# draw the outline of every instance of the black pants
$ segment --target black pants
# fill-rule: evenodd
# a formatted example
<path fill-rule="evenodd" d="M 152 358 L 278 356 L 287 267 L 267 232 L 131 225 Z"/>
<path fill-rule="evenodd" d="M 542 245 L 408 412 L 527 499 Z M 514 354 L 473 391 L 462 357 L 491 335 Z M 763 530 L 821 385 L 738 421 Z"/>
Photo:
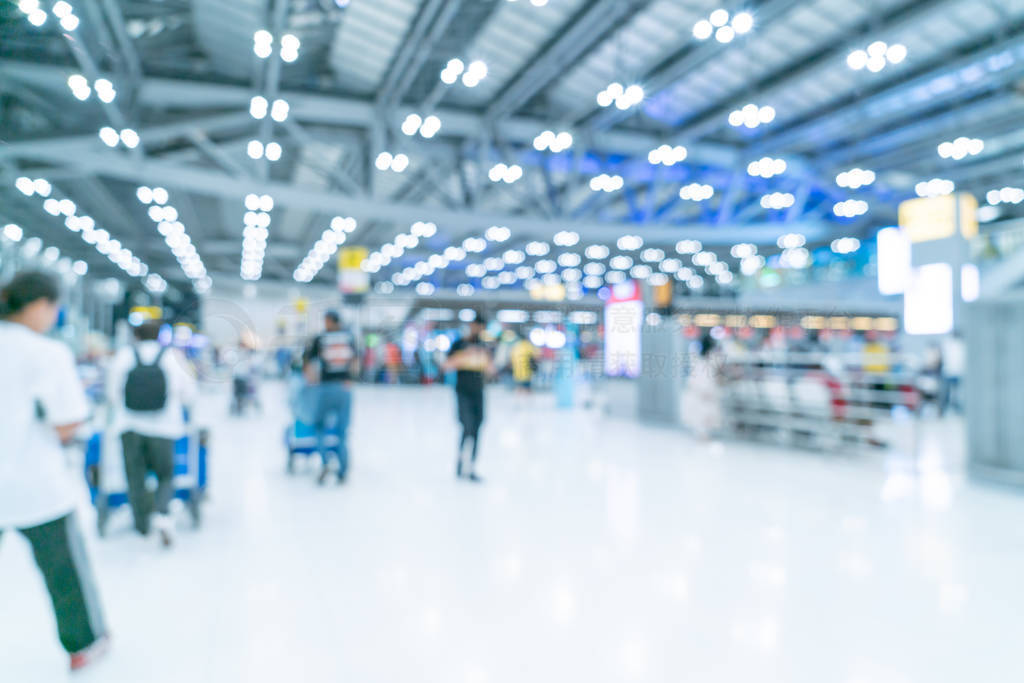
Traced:
<path fill-rule="evenodd" d="M 483 391 L 456 391 L 458 418 L 463 430 L 460 442 L 459 452 L 458 469 L 462 471 L 463 452 L 468 440 L 472 439 L 472 447 L 470 453 L 471 463 L 475 463 L 477 455 L 477 448 L 479 431 L 484 417 L 484 396 Z"/>
<path fill-rule="evenodd" d="M 67 652 L 74 653 L 84 650 L 107 633 L 97 589 L 75 514 L 70 514 L 39 526 L 18 529 L 29 542 L 36 562 L 43 575 L 55 611 L 60 641 Z"/>
<path fill-rule="evenodd" d="M 150 516 L 154 511 L 159 514 L 168 514 L 170 502 L 174 493 L 174 440 L 164 438 L 147 436 L 132 432 L 124 432 L 122 436 L 122 441 L 128 490 L 128 495 L 136 529 L 144 535 L 149 532 Z M 155 473 L 158 483 L 155 495 L 146 488 L 146 477 L 149 472 Z"/>

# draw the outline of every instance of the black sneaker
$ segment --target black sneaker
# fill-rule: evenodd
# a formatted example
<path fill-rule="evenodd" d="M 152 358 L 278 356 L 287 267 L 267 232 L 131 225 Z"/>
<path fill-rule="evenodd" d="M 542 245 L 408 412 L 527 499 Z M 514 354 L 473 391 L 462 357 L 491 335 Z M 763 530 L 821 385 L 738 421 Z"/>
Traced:
<path fill-rule="evenodd" d="M 482 483 L 483 479 L 474 472 L 472 472 L 464 478 L 468 480 L 475 483 Z"/>
<path fill-rule="evenodd" d="M 345 483 L 347 479 L 347 474 L 345 473 L 339 473 L 337 477 L 337 484 L 341 485 Z"/>

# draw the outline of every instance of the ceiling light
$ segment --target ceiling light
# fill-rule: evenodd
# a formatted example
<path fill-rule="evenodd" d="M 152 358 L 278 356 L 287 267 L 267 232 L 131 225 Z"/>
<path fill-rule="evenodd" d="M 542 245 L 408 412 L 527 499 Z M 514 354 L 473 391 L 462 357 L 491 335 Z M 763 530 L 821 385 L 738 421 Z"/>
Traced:
<path fill-rule="evenodd" d="M 849 199 L 835 204 L 833 210 L 834 214 L 839 217 L 850 218 L 865 214 L 870 207 L 866 201 L 854 199 Z"/>
<path fill-rule="evenodd" d="M 282 154 L 282 149 L 279 143 L 275 142 L 270 142 L 266 144 L 264 152 L 266 157 L 269 161 L 276 161 L 280 159 Z"/>
<path fill-rule="evenodd" d="M 709 185 L 697 183 L 691 183 L 682 187 L 679 192 L 679 197 L 684 200 L 693 201 L 703 201 L 712 197 L 714 193 L 713 187 Z"/>
<path fill-rule="evenodd" d="M 714 26 L 706 19 L 702 19 L 695 23 L 693 29 L 693 36 L 699 40 L 705 40 L 711 37 L 714 32 Z"/>
<path fill-rule="evenodd" d="M 928 181 L 923 181 L 916 184 L 915 189 L 916 194 L 920 197 L 932 197 L 950 194 L 955 191 L 955 185 L 953 181 L 946 179 L 934 178 Z"/>
<path fill-rule="evenodd" d="M 659 164 L 669 166 L 679 163 L 686 159 L 688 153 L 686 148 L 680 145 L 672 146 L 664 144 L 648 152 L 648 161 L 652 164 Z"/>
<path fill-rule="evenodd" d="M 874 171 L 857 168 L 852 169 L 839 173 L 836 177 L 837 186 L 852 189 L 858 189 L 861 187 L 871 185 L 876 180 L 876 175 Z"/>
<path fill-rule="evenodd" d="M 108 126 L 104 126 L 99 131 L 99 138 L 109 147 L 114 147 L 118 144 L 120 137 L 116 130 Z"/>

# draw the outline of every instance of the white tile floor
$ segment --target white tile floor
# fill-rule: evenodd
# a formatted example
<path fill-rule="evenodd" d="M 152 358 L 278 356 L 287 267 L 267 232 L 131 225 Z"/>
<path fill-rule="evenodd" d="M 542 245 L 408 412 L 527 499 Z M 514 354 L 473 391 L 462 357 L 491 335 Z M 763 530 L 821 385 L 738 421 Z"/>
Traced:
<path fill-rule="evenodd" d="M 115 641 L 111 657 L 74 680 L 105 683 L 430 682 L 664 681 L 826 683 L 983 683 L 1024 680 L 1024 661 L 1019 657 L 1024 597 L 1024 495 L 972 485 L 946 473 L 948 431 L 932 431 L 918 475 L 878 460 L 795 453 L 737 444 L 699 446 L 678 432 L 554 409 L 548 397 L 523 407 L 502 391 L 492 392 L 482 449 L 483 486 L 455 482 L 452 475 L 455 429 L 451 396 L 445 388 L 359 388 L 352 432 L 353 467 L 348 485 L 318 489 L 310 471 L 287 477 L 279 434 L 287 419 L 280 387 L 266 386 L 266 416 L 228 420 L 221 396 L 215 402 L 212 497 L 200 532 L 184 531 L 170 554 L 127 532 L 128 518 L 116 518 L 111 536 L 92 545 Z M 42 584 L 20 539 L 8 534 L 0 548 L 0 680 L 23 683 L 67 680 Z"/>

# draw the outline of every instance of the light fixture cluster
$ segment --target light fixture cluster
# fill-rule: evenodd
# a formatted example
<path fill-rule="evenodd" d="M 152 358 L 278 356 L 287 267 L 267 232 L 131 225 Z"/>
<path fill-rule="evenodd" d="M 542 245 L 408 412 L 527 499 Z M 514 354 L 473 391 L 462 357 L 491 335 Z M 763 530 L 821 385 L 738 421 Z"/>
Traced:
<path fill-rule="evenodd" d="M 283 151 L 281 145 L 275 141 L 271 141 L 264 144 L 261 140 L 253 139 L 247 143 L 247 153 L 250 158 L 254 160 L 265 158 L 269 161 L 273 162 L 280 159 Z"/>
<path fill-rule="evenodd" d="M 597 244 L 586 247 L 584 254 L 587 258 L 595 260 L 600 260 L 608 257 L 610 253 L 610 249 L 604 245 Z"/>
<path fill-rule="evenodd" d="M 52 14 L 58 21 L 62 30 L 73 33 L 78 27 L 81 20 L 74 13 L 74 9 L 71 4 L 63 0 L 59 0 L 52 5 Z M 38 0 L 19 0 L 17 4 L 20 11 L 26 15 L 29 22 L 34 26 L 39 27 L 45 24 L 48 16 Z"/>
<path fill-rule="evenodd" d="M 485 239 L 492 242 L 501 243 L 507 241 L 511 236 L 511 231 L 508 227 L 502 226 L 492 225 L 485 230 L 484 235 Z"/>
<path fill-rule="evenodd" d="M 763 208 L 767 209 L 778 210 L 788 208 L 793 206 L 795 202 L 795 198 L 793 194 L 786 192 L 772 192 L 761 197 L 760 204 Z"/>
<path fill-rule="evenodd" d="M 632 84 L 627 87 L 617 82 L 613 82 L 603 90 L 597 94 L 596 99 L 598 105 L 602 107 L 608 107 L 614 104 L 619 110 L 626 110 L 643 102 L 645 95 L 644 89 L 639 84 Z"/>
<path fill-rule="evenodd" d="M 321 236 L 309 251 L 293 274 L 293 278 L 296 282 L 305 283 L 310 282 L 322 269 L 325 264 L 337 251 L 340 245 L 344 243 L 348 233 L 352 232 L 358 226 L 354 218 L 337 216 L 332 219 L 330 226 L 323 231 Z"/>
<path fill-rule="evenodd" d="M 802 247 L 806 244 L 806 238 L 803 234 L 797 233 L 788 233 L 781 236 L 777 239 L 777 246 L 781 249 L 792 249 Z"/>
<path fill-rule="evenodd" d="M 169 193 L 162 187 L 139 186 L 136 191 L 136 196 L 140 203 L 149 207 L 147 213 L 149 217 L 157 226 L 158 231 L 164 238 L 186 276 L 200 292 L 207 290 L 212 283 L 208 278 L 205 266 L 183 224 L 179 219 L 179 213 L 174 206 L 169 203 Z"/>
<path fill-rule="evenodd" d="M 603 173 L 592 178 L 589 182 L 590 189 L 593 191 L 602 191 L 608 193 L 623 189 L 624 181 L 620 175 L 611 175 Z"/>
<path fill-rule="evenodd" d="M 671 146 L 664 144 L 648 152 L 648 159 L 649 163 L 656 165 L 672 166 L 683 161 L 687 158 L 688 150 L 682 145 Z"/>
<path fill-rule="evenodd" d="M 726 262 L 718 260 L 717 256 L 714 252 L 708 251 L 700 251 L 692 255 L 691 260 L 694 266 L 700 267 L 704 268 L 705 272 L 708 276 L 714 277 L 719 284 L 725 285 L 733 282 L 733 276 Z M 691 275 L 687 282 L 691 288 L 698 289 L 702 287 L 704 283 L 703 277 L 696 275 Z"/>
<path fill-rule="evenodd" d="M 766 157 L 753 161 L 748 164 L 747 171 L 748 175 L 767 179 L 786 172 L 787 164 L 784 159 Z"/>
<path fill-rule="evenodd" d="M 377 273 L 381 268 L 390 264 L 392 260 L 403 256 L 406 250 L 415 248 L 419 243 L 421 237 L 428 238 L 436 234 L 437 226 L 431 222 L 415 221 L 410 228 L 410 232 L 397 235 L 392 242 L 384 244 L 376 251 L 370 254 L 361 266 L 364 271 L 371 273 Z M 466 253 L 461 250 L 463 259 Z M 448 249 L 458 249 L 453 246 Z"/>
<path fill-rule="evenodd" d="M 898 43 L 890 45 L 882 41 L 875 41 L 868 46 L 866 50 L 858 49 L 851 52 L 847 58 L 847 65 L 854 70 L 861 70 L 866 69 L 873 73 L 881 72 L 888 64 L 896 65 L 904 61 L 907 55 L 907 48 L 903 45 Z"/>
<path fill-rule="evenodd" d="M 847 200 L 838 202 L 833 206 L 833 211 L 836 216 L 846 218 L 851 218 L 865 214 L 869 210 L 869 205 L 865 200 L 851 199 Z"/>
<path fill-rule="evenodd" d="M 445 68 L 441 71 L 440 78 L 445 84 L 452 85 L 458 81 L 460 76 L 464 86 L 470 88 L 476 87 L 488 75 L 488 68 L 485 62 L 478 60 L 471 61 L 468 66 L 464 64 L 462 60 L 457 58 L 453 58 L 447 62 Z"/>
<path fill-rule="evenodd" d="M 548 0 L 529 0 L 530 4 L 535 7 L 542 7 L 548 5 Z M 506 0 L 511 3 L 518 1 L 516 0 Z"/>
<path fill-rule="evenodd" d="M 426 139 L 434 137 L 441 129 L 441 120 L 435 115 L 430 115 L 423 117 L 415 113 L 409 113 L 403 121 L 400 128 L 403 134 L 409 136 L 413 136 L 417 134 Z"/>
<path fill-rule="evenodd" d="M 661 261 L 665 258 L 665 253 L 662 249 L 654 248 L 647 248 L 642 251 L 640 255 L 641 259 L 642 260 L 649 263 L 657 263 Z"/>
<path fill-rule="evenodd" d="M 531 241 L 526 244 L 524 248 L 527 254 L 531 256 L 539 257 L 547 255 L 550 251 L 551 247 L 548 243 L 541 241 Z"/>
<path fill-rule="evenodd" d="M 855 189 L 873 184 L 876 179 L 876 175 L 874 171 L 857 168 L 855 168 L 839 173 L 836 177 L 836 184 L 840 187 Z"/>
<path fill-rule="evenodd" d="M 503 182 L 507 184 L 513 183 L 522 178 L 523 172 L 522 168 L 517 164 L 507 165 L 503 163 L 497 163 L 488 171 L 488 178 L 493 182 Z"/>
<path fill-rule="evenodd" d="M 265 118 L 269 114 L 272 119 L 277 122 L 283 122 L 287 120 L 290 110 L 290 105 L 286 100 L 278 98 L 274 100 L 272 104 L 268 102 L 267 98 L 258 95 L 251 98 L 250 103 L 250 114 L 254 119 L 261 120 Z"/>
<path fill-rule="evenodd" d="M 955 191 L 955 183 L 951 180 L 938 178 L 934 178 L 927 181 L 918 182 L 915 186 L 915 192 L 918 197 L 934 197 L 951 194 Z"/>
<path fill-rule="evenodd" d="M 773 106 L 767 105 L 759 106 L 752 103 L 748 103 L 740 109 L 734 110 L 728 115 L 728 122 L 731 126 L 736 127 L 744 126 L 750 129 L 756 128 L 761 125 L 771 123 L 776 117 L 776 112 Z"/>
<path fill-rule="evenodd" d="M 730 13 L 726 10 L 720 8 L 713 11 L 707 19 L 703 19 L 696 22 L 693 28 L 693 36 L 699 40 L 707 40 L 714 35 L 715 39 L 722 43 L 729 43 L 738 35 L 745 34 L 752 30 L 754 23 L 753 16 L 748 12 L 740 12 L 730 17 Z"/>
<path fill-rule="evenodd" d="M 140 138 L 138 132 L 133 129 L 129 128 L 122 129 L 120 132 L 109 126 L 104 126 L 99 131 L 99 136 L 103 143 L 112 148 L 122 144 L 127 148 L 134 149 L 140 142 Z"/>
<path fill-rule="evenodd" d="M 552 241 L 556 246 L 567 247 L 575 246 L 579 242 L 580 238 L 579 234 L 574 231 L 559 231 L 553 236 Z"/>
<path fill-rule="evenodd" d="M 961 136 L 952 141 L 943 142 L 937 146 L 937 151 L 939 156 L 945 159 L 961 160 L 969 156 L 974 156 L 980 154 L 984 149 L 984 141 L 980 139 Z"/>
<path fill-rule="evenodd" d="M 856 252 L 860 248 L 861 244 L 859 239 L 852 237 L 845 237 L 832 240 L 830 247 L 835 254 L 846 255 Z"/>
<path fill-rule="evenodd" d="M 393 154 L 387 151 L 382 151 L 377 156 L 375 160 L 375 167 L 381 171 L 391 170 L 397 173 L 401 173 L 405 171 L 409 164 L 409 159 L 407 155 L 403 153 L 399 153 Z"/>
<path fill-rule="evenodd" d="M 779 266 L 788 269 L 803 269 L 809 267 L 812 261 L 809 250 L 804 247 L 785 248 L 779 256 Z"/>
<path fill-rule="evenodd" d="M 1018 204 L 1024 201 L 1024 189 L 1016 187 L 1002 187 L 1004 188 L 991 190 L 986 193 L 986 199 L 990 205 L 997 205 L 1001 203 L 1007 203 Z"/>
<path fill-rule="evenodd" d="M 702 245 L 701 241 L 688 239 L 679 241 L 675 246 L 676 252 L 681 255 L 692 254 L 700 252 L 702 249 Z"/>
<path fill-rule="evenodd" d="M 73 74 L 67 78 L 67 83 L 74 97 L 81 101 L 87 100 L 95 90 L 98 99 L 102 102 L 109 104 L 115 100 L 117 94 L 112 82 L 105 78 L 96 79 L 91 86 L 86 78 L 80 74 Z"/>
<path fill-rule="evenodd" d="M 268 30 L 259 30 L 254 33 L 253 40 L 253 50 L 256 56 L 261 59 L 268 59 L 273 53 L 274 36 Z M 294 34 L 286 34 L 281 37 L 279 53 L 282 60 L 287 63 L 295 62 L 298 58 L 301 42 Z"/>
<path fill-rule="evenodd" d="M 622 251 L 635 251 L 643 247 L 644 242 L 641 236 L 637 235 L 624 235 L 619 237 L 616 243 L 617 248 Z"/>
<path fill-rule="evenodd" d="M 543 151 L 548 150 L 554 153 L 559 153 L 568 149 L 573 145 L 573 137 L 568 131 L 562 131 L 557 134 L 550 130 L 546 130 L 534 137 L 533 146 L 537 151 Z"/>
<path fill-rule="evenodd" d="M 751 277 L 757 274 L 766 264 L 766 259 L 762 256 L 755 254 L 754 255 L 743 257 L 740 262 L 740 272 L 747 277 Z"/>
<path fill-rule="evenodd" d="M 32 179 L 22 175 L 15 180 L 15 187 L 27 197 L 37 196 L 43 199 L 42 208 L 53 217 L 64 215 L 64 226 L 72 232 L 79 233 L 84 242 L 91 245 L 128 275 L 134 277 L 145 277 L 150 274 L 148 266 L 117 240 L 113 239 L 108 231 L 96 227 L 95 221 L 89 215 L 77 215 L 78 207 L 70 198 L 59 199 L 53 196 L 53 187 L 45 178 Z M 16 232 L 13 228 L 8 238 L 14 238 Z M 166 284 L 157 274 L 156 276 L 165 288 Z"/>
<path fill-rule="evenodd" d="M 271 220 L 270 212 L 275 208 L 273 198 L 269 195 L 258 195 L 250 192 L 245 198 L 244 203 L 246 210 L 244 217 L 242 258 L 240 272 L 241 278 L 248 281 L 255 281 L 261 278 L 263 265 Z"/>
<path fill-rule="evenodd" d="M 730 248 L 730 253 L 733 258 L 742 259 L 757 255 L 758 251 L 757 246 L 751 243 L 739 243 Z"/>
<path fill-rule="evenodd" d="M 703 201 L 711 198 L 714 194 L 714 188 L 710 185 L 693 182 L 682 187 L 679 192 L 679 197 L 684 200 L 691 201 Z"/>

